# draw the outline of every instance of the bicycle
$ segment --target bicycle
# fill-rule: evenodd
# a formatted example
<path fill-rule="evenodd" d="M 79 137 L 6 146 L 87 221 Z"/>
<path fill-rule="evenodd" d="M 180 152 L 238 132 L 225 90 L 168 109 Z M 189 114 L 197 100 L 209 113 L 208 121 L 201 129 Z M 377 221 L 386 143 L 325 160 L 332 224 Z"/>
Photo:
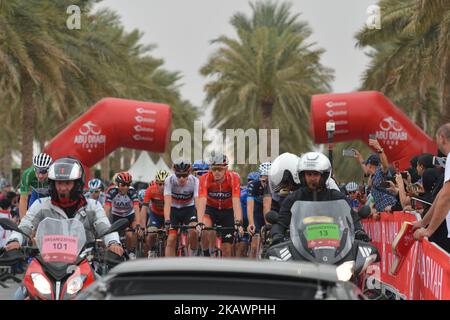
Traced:
<path fill-rule="evenodd" d="M 177 242 L 176 246 L 177 250 L 177 256 L 181 257 L 182 256 L 189 256 L 188 239 L 188 230 L 191 229 L 196 229 L 196 226 L 182 225 L 175 225 L 170 227 L 172 228 L 170 229 L 177 229 Z"/>
<path fill-rule="evenodd" d="M 264 256 L 266 252 L 271 245 L 271 236 L 270 231 L 272 226 L 271 224 L 267 224 L 263 226 L 262 225 L 260 232 L 260 241 L 259 245 L 257 249 L 256 256 L 257 259 L 262 259 Z"/>
<path fill-rule="evenodd" d="M 222 256 L 222 232 L 225 231 L 231 231 L 236 232 L 236 228 L 234 227 L 223 227 L 219 225 L 212 227 L 204 227 L 203 226 L 202 231 L 206 231 L 211 230 L 216 232 L 216 236 L 215 245 L 213 252 L 213 256 L 217 258 L 223 257 Z"/>
<path fill-rule="evenodd" d="M 136 258 L 143 258 L 144 256 L 144 249 L 145 241 L 146 229 L 138 225 L 134 228 L 129 227 L 124 231 L 127 232 L 132 232 L 136 234 L 137 239 L 137 243 L 135 251 Z M 127 237 L 123 237 L 123 239 L 121 237 L 121 241 L 123 240 Z M 143 232 L 138 233 L 139 230 Z"/>
<path fill-rule="evenodd" d="M 165 244 L 167 237 L 167 232 L 163 229 L 159 229 L 150 231 L 149 232 L 147 228 L 146 235 L 146 236 L 152 234 L 156 234 L 156 244 L 151 248 L 149 248 L 148 257 L 149 258 L 160 257 L 164 257 L 165 255 Z"/>

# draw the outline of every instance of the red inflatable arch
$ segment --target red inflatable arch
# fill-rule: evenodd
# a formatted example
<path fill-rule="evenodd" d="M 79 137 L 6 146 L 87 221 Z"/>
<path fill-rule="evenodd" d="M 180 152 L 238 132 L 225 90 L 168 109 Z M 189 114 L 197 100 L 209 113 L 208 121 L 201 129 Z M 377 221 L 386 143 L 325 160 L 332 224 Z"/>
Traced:
<path fill-rule="evenodd" d="M 384 149 L 389 162 L 403 170 L 410 166 L 409 161 L 413 156 L 426 152 L 434 154 L 437 152 L 437 146 L 434 140 L 432 139 L 416 125 L 398 108 L 380 92 L 369 91 L 340 94 L 324 94 L 312 96 L 311 105 L 311 132 L 316 143 L 327 143 L 326 121 L 334 120 L 335 124 L 334 142 L 358 140 L 368 143 L 369 134 L 376 134 L 378 140 Z"/>
<path fill-rule="evenodd" d="M 49 154 L 55 159 L 68 156 L 72 156 L 78 159 L 87 167 L 93 166 L 117 148 L 121 147 L 158 152 L 164 152 L 168 144 L 171 124 L 171 110 L 169 106 L 164 104 L 137 101 L 113 98 L 104 98 L 92 107 L 88 111 L 73 122 L 49 142 L 44 151 Z"/>

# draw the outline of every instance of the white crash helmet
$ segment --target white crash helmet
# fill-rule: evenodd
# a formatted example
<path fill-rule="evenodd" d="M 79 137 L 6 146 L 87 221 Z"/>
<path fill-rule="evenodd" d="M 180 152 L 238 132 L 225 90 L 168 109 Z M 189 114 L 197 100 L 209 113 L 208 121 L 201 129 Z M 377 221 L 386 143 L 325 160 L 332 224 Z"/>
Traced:
<path fill-rule="evenodd" d="M 309 152 L 302 155 L 300 159 L 298 168 L 299 176 L 302 185 L 306 185 L 305 176 L 305 171 L 315 171 L 321 173 L 320 185 L 323 187 L 327 187 L 327 182 L 331 176 L 331 164 L 328 158 L 324 154 L 317 152 Z"/>
<path fill-rule="evenodd" d="M 291 153 L 284 153 L 280 155 L 272 162 L 270 170 L 269 179 L 270 184 L 273 191 L 277 192 L 291 184 L 295 184 L 299 185 L 300 181 L 298 173 L 298 163 L 300 158 L 296 155 Z"/>

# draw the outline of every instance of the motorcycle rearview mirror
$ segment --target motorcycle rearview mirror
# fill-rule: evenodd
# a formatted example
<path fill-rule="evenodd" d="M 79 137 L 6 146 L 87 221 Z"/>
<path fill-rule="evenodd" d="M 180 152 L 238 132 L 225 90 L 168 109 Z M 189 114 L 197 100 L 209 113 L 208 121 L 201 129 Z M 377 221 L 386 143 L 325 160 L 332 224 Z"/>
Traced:
<path fill-rule="evenodd" d="M 371 213 L 371 210 L 369 206 L 365 205 L 366 206 L 362 206 L 360 210 L 358 212 L 359 217 L 363 219 L 368 217 Z"/>
<path fill-rule="evenodd" d="M 278 222 L 279 216 L 277 212 L 272 210 L 266 214 L 266 220 L 271 224 L 276 224 Z"/>
<path fill-rule="evenodd" d="M 111 233 L 120 231 L 126 229 L 129 225 L 129 220 L 127 219 L 123 218 L 116 221 L 111 225 L 109 229 L 107 229 L 104 233 L 99 236 L 102 237 L 106 235 Z"/>
<path fill-rule="evenodd" d="M 27 234 L 22 231 L 15 222 L 9 219 L 5 218 L 0 218 L 0 225 L 3 229 L 8 230 L 15 231 L 21 234 L 26 236 L 26 237 L 30 238 Z"/>

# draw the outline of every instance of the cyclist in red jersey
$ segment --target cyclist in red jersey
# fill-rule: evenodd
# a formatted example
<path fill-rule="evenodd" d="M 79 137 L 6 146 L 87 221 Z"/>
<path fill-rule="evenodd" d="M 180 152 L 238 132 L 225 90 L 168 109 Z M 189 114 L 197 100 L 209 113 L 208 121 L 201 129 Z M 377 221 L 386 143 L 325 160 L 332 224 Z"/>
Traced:
<path fill-rule="evenodd" d="M 219 225 L 223 227 L 242 226 L 242 212 L 240 201 L 240 180 L 238 175 L 234 172 L 228 171 L 228 160 L 226 155 L 213 153 L 210 162 L 210 171 L 206 174 L 200 177 L 199 201 L 198 210 L 198 217 L 200 224 L 210 227 L 213 225 Z M 234 234 L 232 231 L 227 231 L 222 234 L 223 246 L 222 253 L 223 257 L 231 257 Z M 209 255 L 209 246 L 210 232 L 202 232 L 202 246 L 204 250 L 204 255 Z M 240 232 L 242 232 L 242 227 L 240 227 Z"/>
<path fill-rule="evenodd" d="M 171 174 L 165 170 L 160 170 L 156 172 L 155 179 L 148 187 L 145 192 L 141 213 L 144 217 L 148 217 L 147 226 L 149 231 L 155 231 L 164 227 L 164 183 L 166 179 Z M 148 234 L 147 243 L 148 247 L 151 251 L 155 245 L 156 239 L 156 234 Z"/>

